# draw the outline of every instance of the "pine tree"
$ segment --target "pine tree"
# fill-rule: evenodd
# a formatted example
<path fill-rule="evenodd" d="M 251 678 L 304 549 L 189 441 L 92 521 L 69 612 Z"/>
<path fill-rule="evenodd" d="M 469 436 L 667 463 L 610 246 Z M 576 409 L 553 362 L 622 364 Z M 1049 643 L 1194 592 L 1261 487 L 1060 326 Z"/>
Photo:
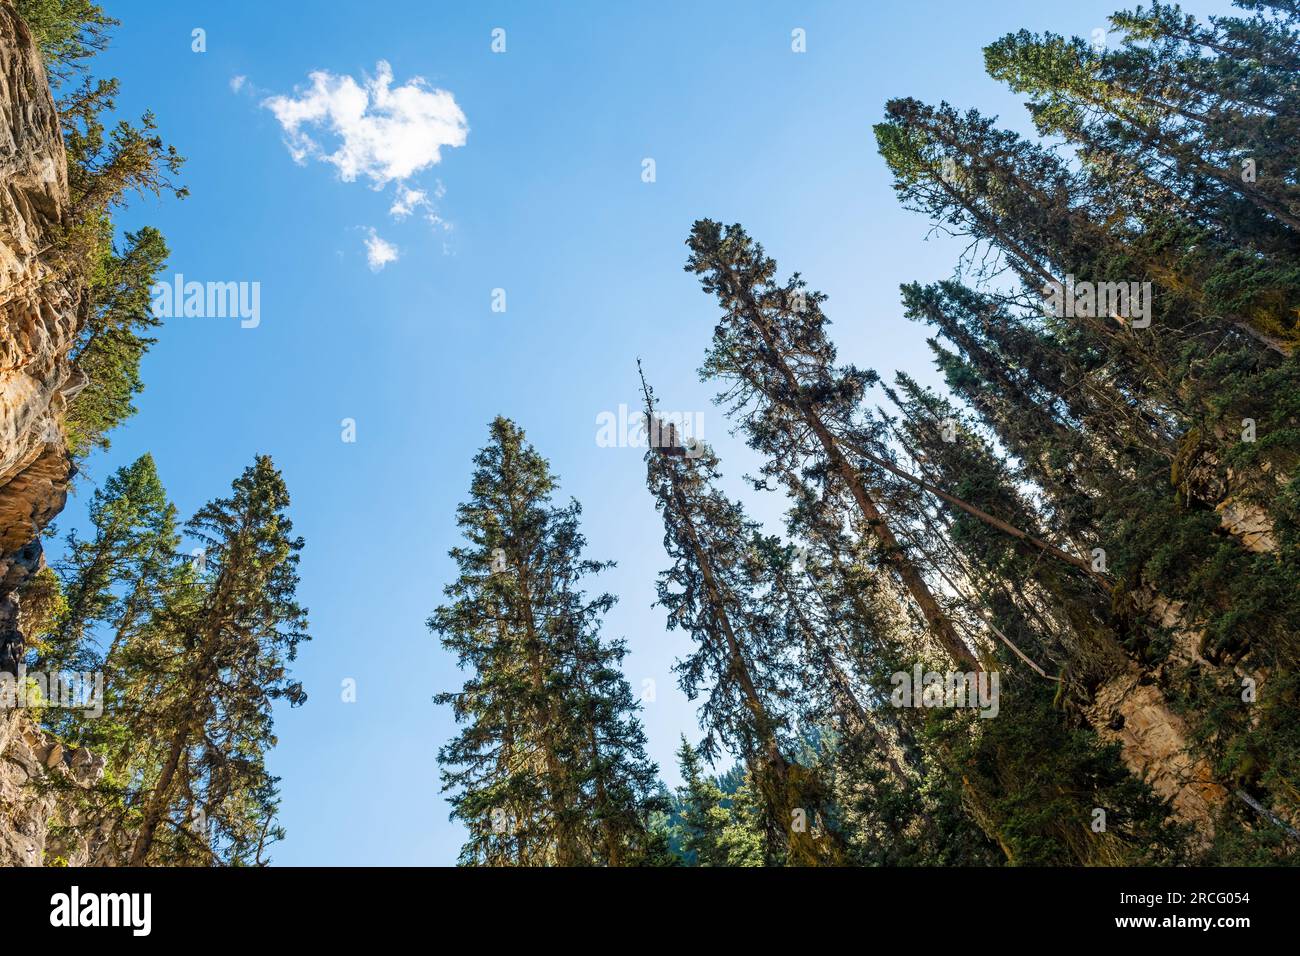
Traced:
<path fill-rule="evenodd" d="M 668 627 L 685 629 L 694 640 L 694 652 L 676 665 L 682 690 L 692 700 L 708 689 L 699 715 L 707 734 L 700 752 L 713 761 L 724 746 L 743 758 L 761 798 L 766 860 L 784 859 L 798 865 L 834 862 L 839 852 L 833 833 L 821 842 L 812 838 L 803 823 L 821 809 L 826 796 L 816 777 L 787 757 L 790 728 L 784 702 L 797 684 L 790 647 L 764 599 L 769 586 L 756 551 L 759 526 L 747 517 L 740 503 L 729 499 L 714 487 L 719 477 L 717 457 L 701 442 L 688 449 L 677 441 L 674 429 L 657 418 L 653 394 L 643 377 L 648 432 L 652 437 L 646 458 L 648 486 L 665 523 L 665 546 L 673 565 L 660 575 L 658 602 L 668 610 Z"/>
<path fill-rule="evenodd" d="M 90 0 L 14 0 L 15 7 L 40 47 L 43 61 L 56 79 L 62 80 L 85 69 L 84 60 L 108 47 L 108 30 L 119 23 L 104 13 L 101 7 Z"/>
<path fill-rule="evenodd" d="M 906 382 L 904 435 L 932 480 L 973 503 L 1021 511 L 1013 523 L 1057 529 L 1078 550 L 1103 549 L 1108 603 L 982 532 L 959 513 L 912 512 L 929 530 L 927 562 L 950 550 L 949 577 L 975 576 L 992 627 L 1063 662 L 1065 701 L 1087 700 L 1098 674 L 1121 672 L 1098 692 L 1114 704 L 1117 686 L 1169 708 L 1168 731 L 1196 749 L 1179 776 L 1196 779 L 1213 812 L 1197 815 L 1199 852 L 1212 826 L 1227 854 L 1268 843 L 1254 807 L 1267 788 L 1270 813 L 1295 816 L 1294 796 L 1280 780 L 1295 741 L 1270 708 L 1248 708 L 1256 725 L 1247 744 L 1235 709 L 1219 706 L 1243 672 L 1271 675 L 1275 694 L 1287 697 L 1296 628 L 1295 479 L 1300 440 L 1295 424 L 1298 367 L 1294 360 L 1296 278 L 1293 87 L 1298 16 L 1293 4 L 1247 3 L 1251 16 L 1214 18 L 1207 25 L 1163 4 L 1111 17 L 1121 41 L 1104 49 L 1053 35 L 1011 34 L 985 49 L 988 72 L 1026 95 L 1037 128 L 1074 148 L 1073 157 L 998 129 L 980 114 L 897 99 L 876 134 L 904 203 L 989 249 L 968 271 L 980 284 L 979 292 L 955 282 L 903 289 L 909 315 L 936 326 L 948 343 L 930 343 L 952 391 L 972 408 L 1008 459 L 939 444 L 930 432 L 935 414 L 953 415 Z M 1152 327 L 1144 331 L 1106 314 L 1043 315 L 1042 286 L 1066 279 L 1152 282 Z M 1262 444 L 1251 430 L 1266 420 L 1269 438 Z M 1021 287 L 1007 288 L 1004 265 Z"/>
<path fill-rule="evenodd" d="M 762 784 L 755 779 L 753 772 L 746 770 L 741 783 L 730 795 L 726 822 L 718 836 L 718 849 L 723 865 L 730 867 L 760 867 L 766 865 L 768 860 L 764 835 L 765 797 L 762 792 Z M 814 840 L 821 838 L 822 834 L 816 830 L 814 820 L 810 838 Z"/>
<path fill-rule="evenodd" d="M 1087 571 L 1087 563 L 942 490 L 902 471 L 876 450 L 883 448 L 878 426 L 863 416 L 861 406 L 865 390 L 879 379 L 873 371 L 835 365 L 836 350 L 824 334 L 827 321 L 821 310 L 822 294 L 808 291 L 797 273 L 784 286 L 775 282 L 776 265 L 738 224 L 724 229 L 716 222 L 701 220 L 693 226 L 687 270 L 700 274 L 705 291 L 716 295 L 724 311 L 702 373 L 729 385 L 719 400 L 729 403 L 754 448 L 768 456 L 763 473 L 782 481 L 810 464 L 824 483 L 842 488 L 855 502 L 860 526 L 877 540 L 883 562 L 890 567 L 913 601 L 944 653 L 965 669 L 980 669 L 981 663 L 944 613 L 930 582 L 902 544 L 867 485 L 889 484 L 882 472 L 912 482 L 1057 559 Z"/>
<path fill-rule="evenodd" d="M 69 452 L 78 459 L 98 447 L 108 447 L 107 432 L 136 411 L 131 400 L 142 388 L 138 364 L 153 342 L 146 333 L 161 323 L 152 315 L 148 292 L 166 263 L 168 252 L 163 236 L 151 226 L 126 233 L 118 245 L 111 211 L 125 205 L 130 194 L 187 196 L 188 191 L 176 182 L 185 159 L 158 134 L 155 116 L 146 111 L 136 125 L 121 119 L 110 128 L 107 121 L 116 111 L 118 80 L 84 76 L 74 88 L 67 82 L 86 71 L 86 60 L 106 47 L 111 30 L 118 24 L 90 0 L 19 0 L 18 9 L 40 43 L 47 67 L 53 75 L 67 161 L 69 200 L 61 231 L 47 256 L 77 294 L 82 317 L 70 354 L 74 377 L 64 392 L 68 405 L 65 428 Z"/>
<path fill-rule="evenodd" d="M 721 843 L 723 832 L 728 822 L 728 812 L 723 805 L 724 795 L 715 782 L 704 774 L 699 752 L 683 736 L 677 754 L 683 783 L 676 795 L 679 817 L 676 827 L 676 833 L 681 852 L 687 865 L 709 867 L 726 865 L 727 857 Z"/>
<path fill-rule="evenodd" d="M 437 609 L 428 623 L 470 675 L 460 692 L 438 694 L 435 701 L 451 705 L 457 721 L 467 726 L 439 752 L 444 790 L 449 792 L 454 815 L 469 831 L 460 862 L 481 865 L 630 865 L 663 862 L 662 834 L 651 832 L 651 816 L 664 810 L 630 689 L 619 667 L 625 652 L 622 643 L 601 641 L 599 622 L 615 601 L 608 593 L 589 599 L 579 587 L 582 579 L 611 565 L 581 557 L 586 543 L 579 530 L 580 506 L 574 501 L 563 507 L 550 503 L 557 484 L 547 465 L 512 421 L 498 417 L 490 426 L 491 442 L 476 455 L 469 500 L 458 508 L 458 521 L 467 542 L 451 551 L 461 575 L 444 589 L 448 602 Z"/>
<path fill-rule="evenodd" d="M 60 566 L 65 609 L 39 643 L 38 658 L 43 667 L 89 669 L 104 665 L 109 650 L 98 645 L 95 629 L 103 624 L 116 636 L 141 615 L 140 605 L 156 594 L 163 569 L 170 566 L 178 543 L 175 509 L 167 499 L 152 456 L 146 453 L 130 465 L 117 470 L 93 495 L 88 510 L 94 534 L 90 540 L 81 541 L 73 531 L 67 537 L 67 556 Z"/>
<path fill-rule="evenodd" d="M 131 865 L 167 862 L 265 864 L 267 848 L 283 835 L 274 819 L 278 803 L 276 781 L 265 767 L 265 754 L 274 743 L 272 705 L 281 699 L 296 707 L 307 699 L 301 685 L 289 678 L 288 668 L 306 635 L 307 612 L 296 603 L 298 552 L 304 547 L 286 514 L 290 501 L 284 481 L 268 456 L 259 456 L 232 485 L 232 495 L 209 502 L 185 524 L 185 533 L 202 545 L 191 588 L 178 588 L 155 614 L 148 647 L 132 647 L 136 667 L 146 671 L 155 692 L 130 715 L 132 734 L 149 740 L 154 748 L 131 802 L 140 815 L 129 857 Z"/>
<path fill-rule="evenodd" d="M 108 249 L 88 294 L 95 304 L 71 354 L 74 366 L 87 382 L 73 399 L 64 425 L 71 454 L 81 457 L 94 447 L 108 448 L 107 432 L 135 413 L 132 397 L 144 388 L 139 375 L 139 363 L 154 341 L 140 333 L 162 323 L 152 314 L 149 291 L 164 266 L 169 252 L 159 231 L 148 227 L 126 235 L 124 249 Z"/>
<path fill-rule="evenodd" d="M 1030 108 L 1041 131 L 1065 136 L 1096 154 L 1123 159 L 1125 170 L 1146 186 L 1145 196 L 1181 199 L 1178 205 L 1206 219 L 1232 223 L 1236 233 L 1274 242 L 1300 227 L 1300 193 L 1293 184 L 1297 167 L 1293 148 L 1300 130 L 1295 118 L 1294 72 L 1299 68 L 1300 12 L 1280 8 L 1275 16 L 1217 17 L 1205 26 L 1173 7 L 1156 4 L 1152 8 L 1116 14 L 1110 20 L 1122 37 L 1113 50 L 1050 34 L 1039 37 L 1020 30 L 985 48 L 989 74 L 1031 97 Z M 1158 165 L 1144 160 L 1154 154 L 1162 160 Z"/>

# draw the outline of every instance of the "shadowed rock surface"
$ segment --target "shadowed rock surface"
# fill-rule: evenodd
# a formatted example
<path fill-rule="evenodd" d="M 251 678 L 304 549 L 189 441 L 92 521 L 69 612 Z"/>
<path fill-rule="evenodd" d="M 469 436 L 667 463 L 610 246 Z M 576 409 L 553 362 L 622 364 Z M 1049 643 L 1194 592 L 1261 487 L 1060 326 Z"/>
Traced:
<path fill-rule="evenodd" d="M 62 427 L 68 401 L 81 386 L 81 377 L 68 360 L 84 302 L 80 283 L 57 265 L 57 244 L 69 201 L 66 156 L 53 97 L 37 47 L 24 23 L 9 5 L 0 2 L 0 669 L 14 674 L 24 651 L 17 589 L 45 563 L 39 533 L 63 508 L 72 471 Z M 86 751 L 65 749 L 50 735 L 40 731 L 25 711 L 0 711 L 0 866 L 42 865 L 51 853 L 74 862 L 88 862 L 87 846 L 59 848 L 47 844 L 50 822 L 59 818 L 60 793 L 71 787 L 92 786 L 103 772 L 103 760 Z"/>
<path fill-rule="evenodd" d="M 69 398 L 80 386 L 81 378 L 72 368 L 68 358 L 77 330 L 82 298 L 79 282 L 68 281 L 55 264 L 55 245 L 69 204 L 66 158 L 55 106 L 38 49 L 26 27 L 9 6 L 0 4 L 0 665 L 12 671 L 22 650 L 15 590 L 42 562 L 39 533 L 63 507 L 72 468 L 61 428 Z"/>

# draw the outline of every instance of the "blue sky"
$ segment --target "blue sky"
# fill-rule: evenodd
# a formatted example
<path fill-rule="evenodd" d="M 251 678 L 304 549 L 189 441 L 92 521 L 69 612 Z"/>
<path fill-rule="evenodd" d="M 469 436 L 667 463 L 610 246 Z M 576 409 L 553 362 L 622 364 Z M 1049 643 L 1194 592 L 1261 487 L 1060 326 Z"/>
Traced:
<path fill-rule="evenodd" d="M 678 781 L 672 754 L 681 733 L 698 738 L 693 706 L 676 688 L 670 665 L 686 648 L 653 605 L 655 576 L 663 568 L 662 528 L 645 487 L 640 449 L 597 447 L 597 416 L 637 402 L 636 357 L 641 357 L 666 409 L 703 413 L 703 435 L 720 453 L 733 495 L 755 459 L 734 437 L 695 374 L 712 331 L 716 309 L 682 267 L 690 224 L 699 217 L 742 222 L 781 264 L 825 292 L 841 357 L 888 375 L 900 368 L 933 382 L 922 328 L 901 319 L 898 283 L 949 276 L 960 245 L 928 236 L 928 222 L 899 208 L 870 134 L 887 98 L 908 95 L 1002 115 L 1004 125 L 1028 129 L 1018 100 L 983 74 L 981 45 L 1019 27 L 1090 36 L 1117 2 L 718 3 L 481 3 L 161 4 L 106 0 L 122 26 L 95 71 L 122 79 L 121 112 L 155 111 L 161 133 L 185 155 L 186 201 L 133 200 L 120 224 L 159 226 L 173 250 L 167 277 L 261 283 L 261 324 L 245 330 L 235 318 L 170 319 L 144 364 L 140 414 L 112 435 L 113 448 L 92 458 L 58 528 L 80 527 L 92 484 L 145 451 L 153 451 L 169 492 L 185 516 L 227 487 L 259 451 L 273 454 L 293 494 L 292 518 L 305 539 L 300 596 L 311 612 L 312 635 L 295 668 L 311 700 L 279 714 L 272 770 L 282 777 L 284 841 L 273 855 L 278 864 L 452 864 L 461 839 L 438 792 L 436 749 L 454 733 L 449 713 L 430 700 L 462 679 L 424 623 L 455 570 L 445 553 L 456 541 L 454 508 L 467 492 L 472 457 L 496 413 L 515 418 L 560 477 L 563 494 L 581 500 L 591 556 L 619 562 L 595 584 L 620 596 L 604 633 L 628 640 L 627 674 L 635 691 L 656 682 L 642 717 L 664 780 Z M 319 156 L 338 149 L 341 137 L 325 127 L 299 127 L 320 149 L 296 164 L 269 97 L 304 97 L 315 70 L 364 86 L 390 64 L 393 90 L 446 90 L 467 122 L 466 140 L 405 179 L 384 180 L 398 159 L 428 159 L 415 129 L 359 128 L 348 157 L 362 159 L 354 182 Z M 429 202 L 399 222 L 389 211 L 401 188 L 425 191 Z M 395 249 L 397 258 L 373 269 L 365 245 L 373 234 Z M 783 503 L 747 494 L 752 512 L 777 525 Z M 807 53 L 791 52 L 792 29 L 806 30 Z M 340 700 L 344 679 L 357 681 L 357 703 Z M 493 29 L 505 29 L 506 52 L 491 52 Z M 341 440 L 343 418 L 356 420 L 356 442 Z M 506 290 L 506 312 L 491 311 L 493 289 Z M 206 31 L 206 52 L 191 51 L 194 28 Z M 1227 4 L 1190 4 L 1190 12 L 1222 12 Z M 655 160 L 655 182 L 643 182 L 643 159 Z"/>

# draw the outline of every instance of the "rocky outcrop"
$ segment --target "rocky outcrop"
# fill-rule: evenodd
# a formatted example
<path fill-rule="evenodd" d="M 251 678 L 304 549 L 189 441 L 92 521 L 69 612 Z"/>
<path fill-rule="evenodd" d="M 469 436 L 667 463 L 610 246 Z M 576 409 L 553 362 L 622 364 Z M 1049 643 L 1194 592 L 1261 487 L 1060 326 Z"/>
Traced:
<path fill-rule="evenodd" d="M 51 734 L 41 731 L 24 711 L 0 709 L 0 866 L 40 866 L 56 861 L 70 865 L 94 865 L 106 847 L 106 835 L 84 825 L 77 795 L 98 783 L 104 772 L 104 760 L 85 748 L 67 748 Z M 51 832 L 51 821 L 77 824 L 65 830 L 57 827 Z"/>
<path fill-rule="evenodd" d="M 27 28 L 9 4 L 0 0 L 0 668 L 14 674 L 24 650 L 17 591 L 44 563 L 39 533 L 62 510 L 73 470 L 62 428 L 68 402 L 81 387 L 81 378 L 68 361 L 83 306 L 82 285 L 59 266 L 58 249 L 69 202 L 67 161 L 56 109 L 39 52 Z M 83 865 L 96 857 L 95 838 L 82 836 L 62 845 L 58 821 L 76 821 L 77 801 L 68 797 L 95 784 L 103 773 L 103 761 L 84 748 L 68 748 L 38 728 L 27 711 L 0 709 L 0 866 L 43 865 L 56 859 Z"/>
<path fill-rule="evenodd" d="M 7 3 L 0 2 L 0 666 L 12 671 L 22 650 L 15 589 L 41 565 L 40 531 L 63 507 L 72 468 L 61 427 L 69 400 L 82 385 L 68 358 L 78 327 L 82 296 L 79 283 L 68 281 L 56 263 L 56 248 L 69 201 L 66 157 L 55 106 L 39 53 L 26 26 Z"/>
<path fill-rule="evenodd" d="M 1147 783 L 1156 795 L 1168 802 L 1175 818 L 1194 827 L 1202 843 L 1207 845 L 1213 836 L 1215 815 L 1227 800 L 1227 791 L 1214 781 L 1210 766 L 1204 759 L 1194 756 L 1187 725 L 1171 708 L 1155 683 L 1134 666 L 1123 674 L 1105 683 L 1095 695 L 1088 717 L 1102 739 L 1120 744 L 1121 757 L 1130 772 Z"/>
<path fill-rule="evenodd" d="M 1277 553 L 1278 543 L 1272 519 L 1263 508 L 1238 498 L 1228 498 L 1220 503 L 1216 509 L 1220 515 L 1221 526 L 1236 538 L 1247 549 L 1255 553 Z"/>
<path fill-rule="evenodd" d="M 1229 798 L 1228 791 L 1215 780 L 1209 762 L 1195 753 L 1187 723 L 1172 709 L 1161 685 L 1168 682 L 1167 666 L 1146 673 L 1131 661 L 1122 671 L 1103 683 L 1096 693 L 1087 716 L 1103 741 L 1119 743 L 1123 762 L 1134 775 L 1148 783 L 1152 790 L 1169 804 L 1175 818 L 1194 827 L 1204 847 L 1213 838 L 1215 817 Z M 1200 654 L 1205 634 L 1185 619 L 1185 602 L 1171 601 L 1147 586 L 1131 593 L 1134 608 L 1167 630 L 1173 639 L 1168 665 L 1178 667 L 1192 663 L 1209 668 L 1215 667 Z"/>
<path fill-rule="evenodd" d="M 1199 430 L 1194 429 L 1185 438 L 1171 469 L 1171 482 L 1193 497 L 1214 507 L 1220 518 L 1220 526 L 1245 548 L 1254 553 L 1276 553 L 1278 545 L 1274 521 L 1268 510 L 1259 503 L 1280 491 L 1291 478 L 1285 474 L 1276 474 L 1268 463 L 1261 464 L 1261 475 L 1256 475 L 1253 495 L 1247 475 L 1221 466 L 1219 457 L 1211 446 L 1204 442 Z M 1214 439 L 1225 447 L 1237 440 L 1224 428 L 1215 428 Z"/>

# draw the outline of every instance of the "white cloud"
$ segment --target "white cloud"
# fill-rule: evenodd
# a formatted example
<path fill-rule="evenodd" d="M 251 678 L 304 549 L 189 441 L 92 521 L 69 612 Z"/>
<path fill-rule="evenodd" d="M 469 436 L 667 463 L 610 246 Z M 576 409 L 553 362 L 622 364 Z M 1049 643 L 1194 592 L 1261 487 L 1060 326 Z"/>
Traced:
<path fill-rule="evenodd" d="M 404 219 L 418 208 L 431 206 L 428 195 L 425 191 L 408 187 L 403 184 L 398 184 L 396 196 L 389 211 L 392 216 L 397 219 Z"/>
<path fill-rule="evenodd" d="M 396 246 L 379 237 L 375 228 L 370 228 L 365 242 L 368 263 L 371 270 L 377 272 L 381 270 L 389 263 L 398 260 L 399 252 Z"/>
<path fill-rule="evenodd" d="M 229 81 L 229 85 L 232 92 L 238 93 L 244 88 L 247 78 L 243 75 L 233 75 Z"/>
<path fill-rule="evenodd" d="M 272 111 L 286 133 L 286 144 L 296 163 L 304 163 L 309 156 L 334 165 L 343 181 L 354 181 L 361 175 L 371 180 L 378 189 L 392 180 L 403 180 L 441 161 L 441 148 L 464 146 L 469 128 L 464 115 L 450 91 L 431 88 L 420 76 L 394 88 L 392 68 L 386 61 L 378 61 L 375 78 L 365 77 L 360 85 L 351 76 L 338 76 L 322 70 L 310 73 L 311 86 L 290 96 L 278 95 L 263 100 L 262 105 Z M 338 139 L 337 147 L 330 153 L 310 134 L 317 126 Z"/>

